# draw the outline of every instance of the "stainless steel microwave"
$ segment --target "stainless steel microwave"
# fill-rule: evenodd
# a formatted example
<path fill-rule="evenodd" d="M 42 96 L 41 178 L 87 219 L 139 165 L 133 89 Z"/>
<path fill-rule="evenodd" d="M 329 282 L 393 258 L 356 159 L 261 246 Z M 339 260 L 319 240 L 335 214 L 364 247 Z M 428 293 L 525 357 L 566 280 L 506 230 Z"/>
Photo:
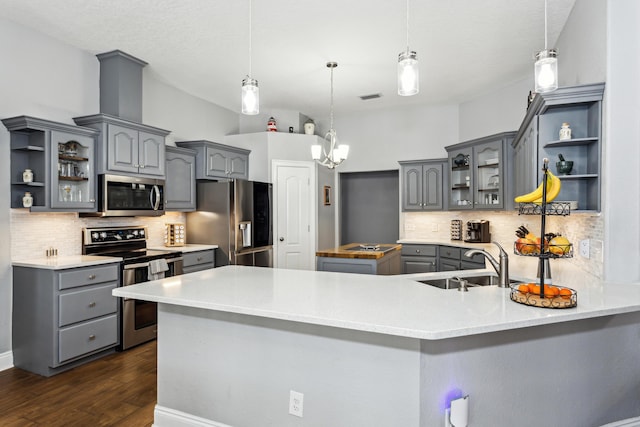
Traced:
<path fill-rule="evenodd" d="M 98 177 L 98 212 L 82 214 L 85 216 L 100 216 L 104 217 L 125 216 L 159 216 L 164 214 L 164 180 L 139 177 L 105 174 Z"/>

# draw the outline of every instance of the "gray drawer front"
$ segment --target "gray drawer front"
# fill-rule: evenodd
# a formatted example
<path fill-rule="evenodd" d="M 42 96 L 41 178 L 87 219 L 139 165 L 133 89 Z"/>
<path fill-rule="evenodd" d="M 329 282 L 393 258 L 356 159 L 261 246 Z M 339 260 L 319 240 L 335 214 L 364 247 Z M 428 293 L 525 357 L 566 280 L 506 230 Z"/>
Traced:
<path fill-rule="evenodd" d="M 437 263 L 435 257 L 402 257 L 403 274 L 425 273 L 437 271 Z"/>
<path fill-rule="evenodd" d="M 214 250 L 205 250 L 207 251 L 202 251 L 187 253 L 183 253 L 183 268 L 202 264 L 210 264 L 212 269 L 214 265 Z"/>
<path fill-rule="evenodd" d="M 440 258 L 445 258 L 449 259 L 460 260 L 461 258 L 462 249 L 461 248 L 446 246 L 440 246 L 440 252 L 439 254 Z"/>
<path fill-rule="evenodd" d="M 62 362 L 107 347 L 117 345 L 117 317 L 115 314 L 110 316 L 62 329 L 59 332 L 59 361 Z"/>
<path fill-rule="evenodd" d="M 72 269 L 59 273 L 59 289 L 64 289 L 106 282 L 118 281 L 119 264 L 109 264 L 111 265 Z"/>
<path fill-rule="evenodd" d="M 484 263 L 477 263 L 471 262 L 461 261 L 461 268 L 462 270 L 475 269 L 483 269 L 486 267 Z"/>
<path fill-rule="evenodd" d="M 61 295 L 59 295 L 59 326 L 63 326 L 82 321 L 106 315 L 117 311 L 117 298 L 112 295 L 112 290 L 116 288 L 116 283 L 88 289 L 82 289 Z"/>
<path fill-rule="evenodd" d="M 437 246 L 435 245 L 406 244 L 403 244 L 401 250 L 401 255 L 405 256 L 409 256 L 413 255 L 418 256 L 436 256 L 436 250 Z"/>
<path fill-rule="evenodd" d="M 186 274 L 195 272 L 209 269 L 213 268 L 213 265 L 195 265 L 197 266 L 184 267 L 183 270 L 183 274 Z"/>
<path fill-rule="evenodd" d="M 484 268 L 485 261 L 485 257 L 481 254 L 475 254 L 471 257 L 467 257 L 463 255 L 466 250 L 462 252 L 461 260 L 464 262 L 469 262 L 474 263 L 481 264 L 484 266 L 479 268 Z"/>

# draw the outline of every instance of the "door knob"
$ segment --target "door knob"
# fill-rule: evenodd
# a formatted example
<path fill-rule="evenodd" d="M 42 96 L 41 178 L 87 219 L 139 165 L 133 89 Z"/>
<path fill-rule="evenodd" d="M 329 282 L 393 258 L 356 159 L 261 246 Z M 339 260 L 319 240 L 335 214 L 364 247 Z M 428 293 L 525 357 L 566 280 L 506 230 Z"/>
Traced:
<path fill-rule="evenodd" d="M 284 237 L 280 237 L 279 240 L 279 241 L 283 242 L 284 241 Z"/>

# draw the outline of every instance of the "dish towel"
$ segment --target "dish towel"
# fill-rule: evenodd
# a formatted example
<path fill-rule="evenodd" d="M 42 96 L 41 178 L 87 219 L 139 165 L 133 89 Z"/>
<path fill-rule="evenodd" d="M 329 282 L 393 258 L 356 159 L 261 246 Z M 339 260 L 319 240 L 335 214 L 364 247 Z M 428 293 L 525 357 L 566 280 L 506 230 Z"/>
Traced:
<path fill-rule="evenodd" d="M 156 280 L 164 278 L 165 276 L 164 272 L 169 270 L 167 262 L 165 259 L 158 259 L 149 261 L 148 276 L 148 280 Z"/>

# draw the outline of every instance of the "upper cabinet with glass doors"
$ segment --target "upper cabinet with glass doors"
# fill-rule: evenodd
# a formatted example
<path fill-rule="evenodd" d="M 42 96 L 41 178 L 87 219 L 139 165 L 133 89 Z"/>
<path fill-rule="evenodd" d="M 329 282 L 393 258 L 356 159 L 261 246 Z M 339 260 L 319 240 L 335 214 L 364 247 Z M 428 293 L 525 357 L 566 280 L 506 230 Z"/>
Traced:
<path fill-rule="evenodd" d="M 513 207 L 512 169 L 510 160 L 512 155 L 511 142 L 515 136 L 515 132 L 506 132 L 445 147 L 448 153 L 448 169 L 450 185 L 448 189 L 450 210 L 470 210 L 474 209 L 497 210 L 509 209 Z"/>
<path fill-rule="evenodd" d="M 96 212 L 95 147 L 98 132 L 91 129 L 25 116 L 20 116 L 1 120 L 10 133 L 11 185 L 11 208 L 25 207 L 35 212 L 59 211 L 64 212 Z"/>

